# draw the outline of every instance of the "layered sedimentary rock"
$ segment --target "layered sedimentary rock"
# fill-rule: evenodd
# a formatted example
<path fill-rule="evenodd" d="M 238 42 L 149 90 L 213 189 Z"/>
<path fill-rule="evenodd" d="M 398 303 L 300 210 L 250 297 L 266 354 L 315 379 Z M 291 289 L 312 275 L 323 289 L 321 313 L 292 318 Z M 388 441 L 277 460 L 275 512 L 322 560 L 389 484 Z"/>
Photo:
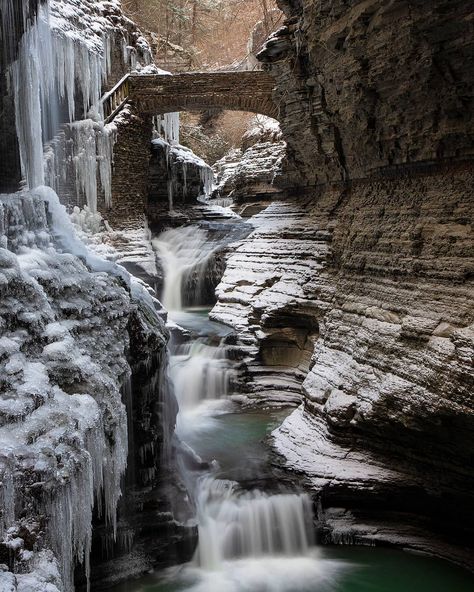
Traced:
<path fill-rule="evenodd" d="M 275 446 L 290 468 L 310 486 L 318 500 L 321 531 L 326 541 L 388 542 L 426 549 L 469 565 L 473 525 L 468 515 L 472 502 L 472 438 L 474 427 L 473 377 L 474 327 L 473 295 L 474 243 L 471 225 L 474 207 L 472 154 L 473 144 L 472 105 L 472 8 L 461 2 L 319 2 L 282 4 L 289 19 L 260 55 L 275 76 L 282 131 L 288 146 L 288 160 L 299 174 L 290 176 L 295 185 L 306 188 L 299 197 L 259 213 L 255 232 L 231 255 L 213 316 L 237 327 L 252 353 L 244 394 L 274 401 L 286 388 L 303 402 L 274 435 Z M 261 363 L 266 374 L 264 387 L 252 367 Z M 286 378 L 300 368 L 296 381 Z M 301 363 L 312 349 L 311 362 Z M 274 389 L 278 381 L 291 386 Z"/>
<path fill-rule="evenodd" d="M 259 115 L 243 138 L 241 148 L 236 150 L 232 150 L 213 166 L 216 176 L 216 184 L 212 194 L 213 198 L 232 198 L 236 203 L 246 202 L 256 199 L 268 199 L 277 197 L 281 190 L 282 180 L 282 163 L 286 154 L 286 144 L 282 139 L 278 123 L 274 120 Z"/>
<path fill-rule="evenodd" d="M 472 401 L 473 310 L 472 303 L 472 245 L 468 221 L 473 209 L 458 199 L 471 191 L 472 174 L 461 170 L 456 176 L 457 191 L 449 191 L 450 179 L 438 174 L 427 179 L 377 183 L 349 192 L 341 206 L 339 191 L 326 192 L 317 199 L 274 204 L 251 220 L 257 227 L 229 259 L 212 316 L 237 328 L 250 356 L 243 393 L 258 404 L 304 401 L 304 406 L 275 433 L 275 445 L 291 469 L 304 476 L 325 509 L 336 506 L 354 511 L 337 536 L 351 542 L 350 532 L 361 534 L 360 540 L 389 540 L 440 551 L 444 545 L 432 543 L 416 529 L 435 530 L 434 541 L 451 533 L 451 544 L 468 545 L 472 526 L 466 518 L 473 484 L 469 458 L 473 416 Z M 375 232 L 366 220 L 379 220 L 383 210 L 383 231 Z M 419 514 L 414 527 L 407 529 L 407 514 Z M 377 534 L 377 522 L 386 524 L 384 534 Z M 453 558 L 457 553 L 445 546 L 444 554 Z M 364 526 L 370 518 L 373 522 L 368 537 Z M 404 525 L 405 538 L 395 532 Z M 424 241 L 411 231 L 418 227 Z M 468 561 L 461 551 L 456 558 Z"/>
<path fill-rule="evenodd" d="M 277 82 L 275 99 L 280 109 L 280 120 L 285 139 L 290 147 L 290 157 L 298 162 L 300 175 L 304 174 L 306 183 L 334 181 L 368 176 L 377 168 L 419 162 L 472 157 L 474 148 L 472 140 L 473 44 L 472 7 L 461 1 L 436 0 L 429 4 L 411 0 L 392 2 L 381 0 L 334 2 L 327 0 L 284 2 L 280 3 L 289 20 L 269 40 L 258 58 L 269 64 Z"/>

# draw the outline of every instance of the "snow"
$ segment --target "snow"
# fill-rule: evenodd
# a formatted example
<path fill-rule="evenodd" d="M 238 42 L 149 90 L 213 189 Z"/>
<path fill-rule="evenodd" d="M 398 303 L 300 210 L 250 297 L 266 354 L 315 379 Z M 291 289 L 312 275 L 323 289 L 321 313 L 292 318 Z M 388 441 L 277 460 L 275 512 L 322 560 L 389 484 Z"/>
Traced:
<path fill-rule="evenodd" d="M 129 295 L 113 277 L 127 278 L 127 272 L 112 263 L 105 262 L 88 253 L 86 248 L 74 235 L 73 225 L 51 189 L 41 188 L 32 193 L 0 197 L 0 216 L 8 226 L 1 229 L 8 236 L 19 235 L 11 244 L 12 251 L 0 250 L 0 268 L 9 280 L 3 289 L 0 310 L 2 333 L 0 340 L 0 373 L 2 380 L 0 399 L 0 477 L 3 485 L 0 489 L 0 535 L 13 551 L 19 553 L 22 545 L 18 522 L 30 502 L 27 484 L 28 474 L 54 495 L 35 496 L 35 507 L 41 516 L 50 516 L 47 532 L 48 545 L 54 556 L 44 557 L 35 552 L 22 556 L 24 574 L 16 577 L 18 590 L 73 590 L 73 566 L 75 561 L 83 562 L 87 573 L 92 528 L 91 523 L 94 503 L 103 497 L 105 518 L 115 530 L 116 506 L 121 493 L 120 480 L 125 470 L 127 451 L 127 426 L 125 409 L 121 400 L 121 378 L 129 372 L 126 356 Z M 58 243 L 81 255 L 82 259 L 59 250 L 47 228 L 45 212 L 37 218 L 34 214 L 47 204 Z M 145 298 L 135 284 L 128 277 L 128 284 L 136 298 Z M 51 571 L 55 564 L 61 576 L 62 583 Z M 22 496 L 15 499 L 14 490 L 21 487 Z M 105 311 L 101 303 L 105 298 L 108 304 Z M 47 341 L 39 348 L 42 338 Z"/>
<path fill-rule="evenodd" d="M 14 252 L 0 250 L 1 269 L 10 277 L 0 303 L 0 319 L 12 319 L 0 342 L 6 356 L 0 356 L 0 374 L 8 390 L 1 396 L 6 408 L 0 410 L 0 480 L 0 505 L 1 509 L 0 535 L 17 553 L 21 575 L 1 577 L 16 590 L 73 590 L 72 571 L 75 562 L 83 562 L 87 574 L 91 539 L 92 508 L 95 502 L 100 511 L 104 497 L 103 513 L 115 531 L 115 512 L 120 493 L 120 480 L 125 467 L 127 448 L 126 417 L 120 394 L 120 383 L 127 380 L 129 369 L 125 357 L 128 340 L 127 332 L 129 297 L 114 276 L 126 281 L 131 296 L 143 306 L 153 308 L 156 303 L 140 281 L 130 278 L 126 271 L 112 262 L 101 261 L 74 236 L 74 228 L 51 188 L 39 188 L 33 192 L 0 197 L 0 217 L 5 235 L 13 238 Z M 22 505 L 28 508 L 30 518 L 33 506 L 41 517 L 49 516 L 46 545 L 53 552 L 40 564 L 38 552 L 23 552 L 20 533 Z M 35 504 L 30 501 L 28 475 L 35 475 Z M 21 314 L 29 315 L 31 326 L 24 330 L 16 324 Z M 46 224 L 45 205 L 50 212 L 51 234 Z M 81 260 L 69 253 L 61 252 L 63 247 L 80 254 Z M 13 504 L 15 488 L 23 493 L 16 498 L 18 507 Z M 40 527 L 31 526 L 34 533 Z"/>
<path fill-rule="evenodd" d="M 28 19 L 27 3 L 23 3 L 25 29 L 16 60 L 9 73 L 14 92 L 16 127 L 19 140 L 23 175 L 30 190 L 0 198 L 0 542 L 10 548 L 17 573 L 13 574 L 0 567 L 0 592 L 72 592 L 74 564 L 82 562 L 88 575 L 94 504 L 116 534 L 116 510 L 127 460 L 127 419 L 120 388 L 131 376 L 127 359 L 129 318 L 133 307 L 141 308 L 149 319 L 162 307 L 145 286 L 115 262 L 119 257 L 114 247 L 99 241 L 114 234 L 97 213 L 98 182 L 104 191 L 106 204 L 110 205 L 112 152 L 116 126 L 102 124 L 99 100 L 110 69 L 113 43 L 122 34 L 122 46 L 136 68 L 150 59 L 148 44 L 120 14 L 118 1 L 98 2 L 91 0 L 51 0 L 41 3 L 36 21 Z M 73 211 L 74 225 L 54 190 L 68 180 L 65 143 L 72 145 L 71 163 L 78 193 L 85 196 L 87 209 Z M 176 117 L 167 118 L 169 136 L 176 137 Z M 98 249 L 94 252 L 77 237 L 76 228 Z M 5 0 L 5 14 L 12 15 L 15 0 Z M 24 549 L 27 537 L 34 541 L 33 550 Z M 110 256 L 108 261 L 102 258 L 101 248 Z"/>

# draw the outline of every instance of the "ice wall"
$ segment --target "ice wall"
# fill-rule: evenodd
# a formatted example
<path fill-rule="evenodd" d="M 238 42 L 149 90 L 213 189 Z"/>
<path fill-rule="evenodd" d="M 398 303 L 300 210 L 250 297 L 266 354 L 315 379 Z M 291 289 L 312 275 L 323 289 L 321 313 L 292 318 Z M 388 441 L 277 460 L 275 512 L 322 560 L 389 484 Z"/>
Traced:
<path fill-rule="evenodd" d="M 60 250 L 57 240 L 74 252 L 74 239 L 68 238 L 68 218 L 53 191 L 44 189 L 38 192 L 0 196 L 0 317 L 1 321 L 0 354 L 0 482 L 0 548 L 11 550 L 15 571 L 18 590 L 33 590 L 32 582 L 39 586 L 44 575 L 38 564 L 44 561 L 36 550 L 50 551 L 49 562 L 59 568 L 55 584 L 61 590 L 72 590 L 74 561 L 84 563 L 87 574 L 92 530 L 92 510 L 95 502 L 109 524 L 115 529 L 116 506 L 120 495 L 120 480 L 125 470 L 127 450 L 127 425 L 125 409 L 121 399 L 120 384 L 130 372 L 126 357 L 130 298 L 126 290 L 106 271 L 89 272 L 94 259 L 84 260 L 85 247 L 77 240 L 77 250 L 83 249 L 82 258 Z"/>
<path fill-rule="evenodd" d="M 35 2 L 25 3 L 19 12 L 17 0 L 1 0 L 1 41 L 7 40 L 12 19 L 21 18 L 22 38 L 8 49 L 13 60 L 8 73 L 15 99 L 15 114 L 23 174 L 28 188 L 14 195 L 0 195 L 0 563 L 8 566 L 0 566 L 0 589 L 19 592 L 72 591 L 74 565 L 81 562 L 88 576 L 94 505 L 115 536 L 117 503 L 121 494 L 120 482 L 127 463 L 127 418 L 120 391 L 131 375 L 128 361 L 131 318 L 139 312 L 159 333 L 161 325 L 152 296 L 121 267 L 94 257 L 76 237 L 71 222 L 52 187 L 58 189 L 69 183 L 95 212 L 99 187 L 110 204 L 111 164 L 115 127 L 103 125 L 99 102 L 106 79 L 115 76 L 114 63 L 118 45 L 120 55 L 133 56 L 134 64 L 148 51 L 146 42 L 121 12 L 118 1 L 69 0 L 37 2 L 37 11 L 26 10 Z"/>
<path fill-rule="evenodd" d="M 65 187 L 70 189 L 69 201 L 82 205 L 86 203 L 93 212 L 97 209 L 98 191 L 102 192 L 105 207 L 110 207 L 113 147 L 116 131 L 114 125 L 104 125 L 100 100 L 104 90 L 127 71 L 151 63 L 150 47 L 134 25 L 122 15 L 119 1 L 102 2 L 71 0 L 48 0 L 39 4 L 35 19 L 26 9 L 15 12 L 16 0 L 4 0 L 5 8 L 1 13 L 2 39 L 9 39 L 12 20 L 18 17 L 24 21 L 19 29 L 25 30 L 16 52 L 11 48 L 9 53 L 16 58 L 10 66 L 9 75 L 14 97 L 16 126 L 20 150 L 22 174 L 28 187 L 33 188 L 46 184 L 63 194 Z M 169 127 L 171 136 L 176 138 L 177 130 L 176 117 L 170 119 Z"/>

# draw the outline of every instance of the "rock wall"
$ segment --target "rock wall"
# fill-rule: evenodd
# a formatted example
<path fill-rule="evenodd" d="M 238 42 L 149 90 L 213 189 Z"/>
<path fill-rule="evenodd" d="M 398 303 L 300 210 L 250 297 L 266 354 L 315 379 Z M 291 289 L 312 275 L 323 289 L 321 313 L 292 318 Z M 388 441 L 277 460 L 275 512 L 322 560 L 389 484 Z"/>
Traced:
<path fill-rule="evenodd" d="M 143 117 L 132 108 L 127 106 L 114 120 L 116 131 L 113 153 L 112 198 L 110 205 L 103 204 L 103 212 L 114 228 L 129 228 L 144 226 L 146 206 L 146 198 L 148 193 L 149 183 L 150 142 L 152 135 L 152 120 L 148 117 Z"/>
<path fill-rule="evenodd" d="M 472 496 L 471 445 L 474 423 L 473 378 L 474 324 L 474 244 L 471 223 L 474 211 L 472 151 L 473 9 L 462 2 L 368 1 L 333 2 L 323 1 L 280 3 L 289 20 L 268 42 L 260 56 L 275 77 L 283 136 L 288 144 L 288 162 L 296 167 L 294 199 L 271 206 L 255 217 L 256 231 L 231 255 L 212 316 L 236 326 L 249 349 L 249 378 L 243 393 L 256 400 L 302 400 L 302 404 L 274 435 L 275 447 L 288 467 L 314 491 L 322 537 L 329 542 L 390 542 L 429 551 L 472 566 Z"/>
<path fill-rule="evenodd" d="M 125 408 L 122 403 L 120 388 L 130 373 L 127 357 L 129 338 L 127 326 L 133 313 L 132 287 L 124 270 L 94 259 L 73 235 L 72 227 L 54 192 L 42 189 L 32 194 L 0 196 L 0 239 L 2 248 L 1 367 L 1 403 L 0 424 L 2 447 L 0 458 L 1 486 L 0 554 L 4 565 L 16 575 L 12 577 L 12 590 L 39 590 L 48 586 L 53 590 L 73 590 L 73 563 L 80 562 L 88 573 L 94 502 L 102 506 L 104 519 L 113 529 L 116 522 L 116 509 L 120 494 L 120 480 L 126 468 L 127 432 Z M 135 305 L 147 307 L 137 285 Z M 71 511 L 79 505 L 82 512 Z"/>
<path fill-rule="evenodd" d="M 253 126 L 243 135 L 241 149 L 232 150 L 220 160 L 214 164 L 213 168 L 216 174 L 216 185 L 213 190 L 212 197 L 219 199 L 232 199 L 237 203 L 243 203 L 257 199 L 266 199 L 277 198 L 284 183 L 282 176 L 282 165 L 286 155 L 286 144 L 282 139 L 278 123 L 274 120 L 258 115 L 253 122 Z"/>
<path fill-rule="evenodd" d="M 278 82 L 276 98 L 280 106 L 282 127 L 295 157 L 309 182 L 323 182 L 369 176 L 374 169 L 423 161 L 456 160 L 472 157 L 474 148 L 472 139 L 473 39 L 472 8 L 461 1 L 449 2 L 438 0 L 429 4 L 413 0 L 389 2 L 383 0 L 340 2 L 319 1 L 313 2 L 296 2 L 283 7 L 290 18 L 285 25 L 269 42 L 259 57 L 269 64 Z"/>
<path fill-rule="evenodd" d="M 199 157 L 194 154 L 189 148 L 176 144 L 171 145 L 162 139 L 157 139 L 152 142 L 150 151 L 151 155 L 149 163 L 149 175 L 150 183 L 148 197 L 148 216 L 151 222 L 155 221 L 159 214 L 160 209 L 178 207 L 198 204 L 198 198 L 203 197 L 209 192 L 213 182 L 213 174 L 211 168 Z"/>

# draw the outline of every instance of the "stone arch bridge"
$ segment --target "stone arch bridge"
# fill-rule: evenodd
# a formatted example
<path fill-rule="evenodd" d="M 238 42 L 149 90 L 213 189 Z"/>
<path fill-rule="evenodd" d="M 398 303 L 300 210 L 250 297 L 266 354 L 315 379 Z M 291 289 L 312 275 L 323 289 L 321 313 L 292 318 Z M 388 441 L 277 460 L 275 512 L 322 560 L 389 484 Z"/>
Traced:
<path fill-rule="evenodd" d="M 168 75 L 144 74 L 128 74 L 110 91 L 103 96 L 102 101 L 105 120 L 107 124 L 116 118 L 117 131 L 114 147 L 112 185 L 112 207 L 104 211 L 111 224 L 118 228 L 141 223 L 144 211 L 150 211 L 148 202 L 150 147 L 152 135 L 152 116 L 178 111 L 202 111 L 214 108 L 249 112 L 279 118 L 279 109 L 273 99 L 274 79 L 265 71 L 232 71 L 228 72 L 197 72 Z M 125 118 L 116 117 L 128 104 L 132 108 Z"/>
<path fill-rule="evenodd" d="M 105 117 L 108 122 L 114 117 L 124 104 L 132 101 L 135 111 L 142 115 L 154 115 L 180 111 L 201 111 L 213 108 L 251 112 L 266 115 L 273 118 L 278 118 L 278 108 L 272 97 L 274 79 L 265 71 L 231 71 L 229 72 L 195 72 L 170 75 L 148 74 L 130 74 L 120 81 L 103 99 Z"/>

